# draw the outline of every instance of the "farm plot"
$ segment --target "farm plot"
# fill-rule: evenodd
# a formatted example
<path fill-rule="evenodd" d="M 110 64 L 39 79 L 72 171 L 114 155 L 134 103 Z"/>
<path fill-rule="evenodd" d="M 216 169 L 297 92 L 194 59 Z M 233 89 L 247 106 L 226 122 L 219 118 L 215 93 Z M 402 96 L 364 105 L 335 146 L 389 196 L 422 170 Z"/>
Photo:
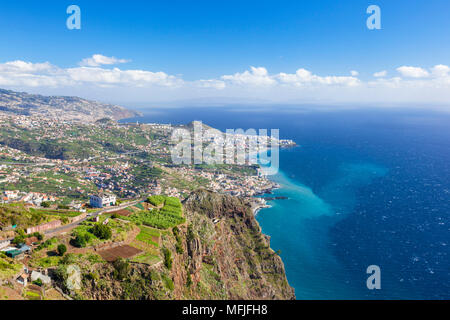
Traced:
<path fill-rule="evenodd" d="M 121 246 L 115 247 L 113 248 L 100 251 L 98 253 L 103 259 L 109 262 L 112 262 L 120 258 L 128 259 L 134 257 L 143 252 L 142 250 L 132 247 L 128 245 L 123 245 Z"/>
<path fill-rule="evenodd" d="M 130 211 L 125 209 L 123 209 L 121 210 L 114 211 L 109 213 L 113 215 L 115 214 L 126 217 L 130 216 L 133 212 Z"/>
<path fill-rule="evenodd" d="M 183 217 L 182 204 L 178 198 L 162 196 L 158 196 L 159 198 L 154 197 L 150 197 L 148 201 L 153 201 L 153 203 L 157 203 L 162 207 L 158 209 L 159 208 L 153 208 L 150 210 L 142 210 L 135 213 L 129 217 L 129 221 L 130 220 L 139 225 L 142 225 L 152 227 L 159 229 L 164 230 L 177 226 L 177 225 L 185 223 L 185 218 Z M 164 200 L 163 205 L 160 202 L 160 201 Z M 158 202 L 154 200 L 155 198 L 159 200 Z"/>

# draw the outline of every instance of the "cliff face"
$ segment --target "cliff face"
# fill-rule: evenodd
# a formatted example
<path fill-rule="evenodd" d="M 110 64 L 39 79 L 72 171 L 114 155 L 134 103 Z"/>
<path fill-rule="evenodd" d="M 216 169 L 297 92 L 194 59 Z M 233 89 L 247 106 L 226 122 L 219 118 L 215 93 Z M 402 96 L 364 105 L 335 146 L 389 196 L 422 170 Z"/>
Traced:
<path fill-rule="evenodd" d="M 154 266 L 140 264 L 116 265 L 108 264 L 88 265 L 84 270 L 82 297 L 90 299 L 241 299 L 247 300 L 258 299 L 295 299 L 294 291 L 287 282 L 283 263 L 278 255 L 271 249 L 268 237 L 264 236 L 250 208 L 250 204 L 244 200 L 207 191 L 201 190 L 192 194 L 183 204 L 187 223 L 173 231 L 167 232 L 162 236 L 161 251 L 169 249 L 173 262 L 169 268 L 164 261 Z"/>
<path fill-rule="evenodd" d="M 184 254 L 176 257 L 179 262 L 187 262 L 186 270 L 191 276 L 193 284 L 189 290 L 184 289 L 185 278 L 183 273 L 175 273 L 174 278 L 177 298 L 216 299 L 295 299 L 294 291 L 287 282 L 283 263 L 281 259 L 270 247 L 269 238 L 263 235 L 259 226 L 250 208 L 250 204 L 244 200 L 203 190 L 200 190 L 190 196 L 184 204 L 186 217 L 190 227 L 186 235 L 186 249 Z"/>

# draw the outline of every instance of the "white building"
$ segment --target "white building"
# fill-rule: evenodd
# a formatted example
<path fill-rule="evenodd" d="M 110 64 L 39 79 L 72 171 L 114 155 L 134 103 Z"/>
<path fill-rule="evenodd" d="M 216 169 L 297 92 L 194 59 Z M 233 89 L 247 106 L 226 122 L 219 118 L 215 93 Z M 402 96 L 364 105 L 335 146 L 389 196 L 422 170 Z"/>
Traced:
<path fill-rule="evenodd" d="M 101 208 L 105 207 L 114 206 L 116 203 L 116 197 L 115 195 L 102 193 L 103 194 L 91 195 L 90 198 L 90 203 L 91 207 L 96 208 Z"/>
<path fill-rule="evenodd" d="M 32 271 L 31 276 L 31 281 L 33 282 L 39 279 L 41 279 L 42 283 L 45 284 L 50 284 L 51 282 L 51 278 L 47 276 L 42 274 L 42 273 L 34 271 Z"/>

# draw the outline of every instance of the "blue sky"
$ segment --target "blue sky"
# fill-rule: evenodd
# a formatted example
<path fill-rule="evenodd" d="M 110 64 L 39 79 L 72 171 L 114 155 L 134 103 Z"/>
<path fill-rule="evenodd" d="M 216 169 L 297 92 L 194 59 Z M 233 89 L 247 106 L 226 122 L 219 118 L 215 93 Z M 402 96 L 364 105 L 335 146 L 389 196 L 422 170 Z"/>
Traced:
<path fill-rule="evenodd" d="M 176 100 L 218 97 L 272 100 L 277 92 L 285 92 L 290 102 L 310 102 L 323 92 L 315 88 L 306 98 L 294 90 L 271 90 L 273 96 L 261 95 L 261 90 L 254 89 L 254 84 L 275 85 L 270 81 L 247 82 L 255 73 L 250 67 L 265 68 L 268 77 L 279 79 L 280 73 L 294 75 L 299 68 L 311 72 L 308 82 L 326 84 L 326 101 L 346 102 L 355 92 L 334 96 L 329 84 L 356 84 L 350 79 L 337 79 L 324 77 L 355 77 L 364 84 L 374 80 L 373 73 L 386 71 L 386 80 L 406 75 L 396 70 L 402 66 L 424 69 L 430 75 L 422 77 L 415 76 L 421 70 L 409 70 L 406 78 L 414 78 L 419 86 L 423 86 L 424 79 L 432 80 L 433 66 L 450 66 L 450 2 L 446 0 L 405 0 L 385 1 L 381 0 L 251 1 L 70 1 L 3 1 L 0 5 L 0 29 L 2 33 L 2 49 L 0 53 L 0 64 L 17 61 L 35 64 L 47 62 L 59 70 L 51 72 L 53 77 L 68 69 L 80 67 L 80 61 L 95 54 L 127 60 L 127 63 L 95 65 L 103 69 L 137 70 L 154 73 L 161 72 L 174 79 L 176 90 L 171 88 L 170 100 Z M 49 77 L 48 72 L 40 73 L 34 70 L 32 84 L 26 82 L 0 81 L 0 86 L 46 93 L 80 94 L 92 98 L 102 99 L 102 94 L 108 94 L 107 85 L 120 86 L 121 98 L 108 95 L 109 99 L 127 102 L 163 101 L 168 94 L 166 82 L 161 88 L 155 88 L 161 84 L 152 80 L 151 96 L 145 95 L 140 88 L 148 84 L 115 81 L 99 84 L 100 90 L 94 90 L 91 83 L 87 86 L 79 77 L 61 85 L 37 82 L 36 78 Z M 66 7 L 74 3 L 81 8 L 82 30 L 68 30 L 66 26 Z M 366 9 L 371 3 L 381 7 L 382 30 L 368 30 L 366 26 Z M 220 91 L 197 89 L 192 90 L 192 84 L 201 80 L 207 81 Z M 225 88 L 220 82 L 227 76 L 242 75 L 227 79 Z M 395 93 L 389 92 L 392 101 L 400 102 Z M 444 91 L 437 103 L 448 101 Z M 293 81 L 298 88 L 304 85 L 303 77 L 301 83 Z M 365 96 L 364 91 L 358 91 L 357 96 Z M 425 95 L 416 102 L 426 101 Z M 447 84 L 447 78 L 437 84 Z M 237 83 L 245 88 L 236 88 Z M 251 82 L 251 88 L 244 86 Z"/>

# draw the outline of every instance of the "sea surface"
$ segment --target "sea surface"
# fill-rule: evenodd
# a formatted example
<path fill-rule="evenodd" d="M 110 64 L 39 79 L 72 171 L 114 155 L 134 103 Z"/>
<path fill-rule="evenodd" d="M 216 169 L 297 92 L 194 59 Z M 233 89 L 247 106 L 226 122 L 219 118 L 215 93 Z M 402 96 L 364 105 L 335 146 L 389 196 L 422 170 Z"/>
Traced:
<path fill-rule="evenodd" d="M 282 185 L 270 196 L 285 196 L 289 199 L 270 201 L 271 208 L 260 210 L 257 217 L 264 233 L 270 236 L 273 250 L 280 250 L 290 285 L 294 287 L 297 299 L 450 299 L 450 114 L 418 109 L 383 109 L 316 111 L 312 108 L 245 108 L 236 106 L 227 108 L 201 108 L 155 109 L 144 111 L 146 116 L 126 121 L 157 122 L 180 124 L 198 120 L 219 129 L 279 129 L 281 138 L 294 139 L 300 146 L 280 151 L 280 171 L 270 178 Z M 367 269 L 371 265 L 378 265 L 381 271 L 381 290 L 369 290 L 366 285 Z"/>

